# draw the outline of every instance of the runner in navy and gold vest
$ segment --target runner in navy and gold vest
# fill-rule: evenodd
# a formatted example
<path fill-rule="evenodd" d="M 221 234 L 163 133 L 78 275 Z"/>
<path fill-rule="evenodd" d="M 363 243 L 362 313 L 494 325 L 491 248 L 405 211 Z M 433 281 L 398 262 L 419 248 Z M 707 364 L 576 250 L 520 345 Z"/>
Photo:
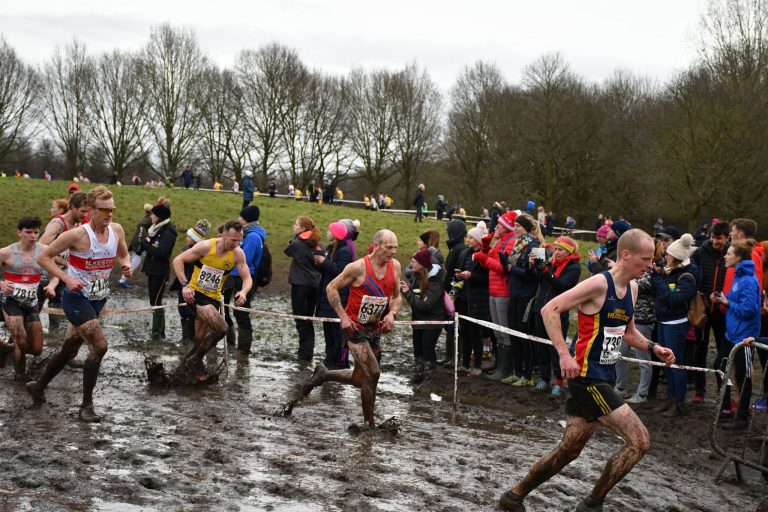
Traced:
<path fill-rule="evenodd" d="M 26 354 L 40 355 L 43 347 L 43 334 L 37 307 L 38 301 L 38 287 L 44 271 L 37 262 L 37 258 L 45 247 L 37 241 L 42 221 L 37 217 L 24 216 L 19 221 L 17 227 L 18 242 L 0 249 L 0 266 L 3 270 L 4 280 L 0 282 L 0 290 L 6 298 L 2 307 L 4 318 L 14 342 L 15 381 L 25 381 L 25 370 Z M 4 344 L 0 349 L 0 357 L 4 358 L 13 346 Z"/>
<path fill-rule="evenodd" d="M 112 222 L 115 204 L 112 194 L 106 187 L 100 186 L 88 191 L 86 203 L 90 210 L 90 219 L 87 224 L 67 231 L 58 236 L 39 257 L 38 261 L 51 277 L 60 279 L 66 286 L 62 298 L 62 307 L 70 323 L 61 348 L 52 356 L 39 380 L 27 383 L 27 390 L 37 405 L 45 402 L 44 390 L 48 384 L 61 370 L 68 361 L 76 356 L 81 345 L 86 342 L 89 354 L 83 365 L 83 398 L 79 413 L 79 420 L 86 422 L 98 422 L 101 418 L 95 413 L 93 405 L 93 391 L 98 378 L 101 361 L 107 350 L 107 342 L 98 318 L 109 296 L 108 280 L 116 258 L 121 265 L 123 275 L 128 277 L 132 274 L 129 255 L 122 226 Z M 66 273 L 57 265 L 54 258 L 66 251 L 71 252 Z"/>
<path fill-rule="evenodd" d="M 329 283 L 326 289 L 329 304 L 333 307 L 341 320 L 342 337 L 355 361 L 354 369 L 347 369 L 328 371 L 322 363 L 318 363 L 312 376 L 303 389 L 305 395 L 325 381 L 335 381 L 350 384 L 361 388 L 363 414 L 366 428 L 374 427 L 374 409 L 377 385 L 380 373 L 376 352 L 380 352 L 379 341 L 380 335 L 391 330 L 402 300 L 396 280 L 401 271 L 399 262 L 394 259 L 398 245 L 397 238 L 391 230 L 380 230 L 375 235 L 373 241 L 374 250 L 371 254 L 347 265 L 341 274 Z M 339 289 L 350 286 L 350 295 L 346 309 L 341 304 Z"/>
<path fill-rule="evenodd" d="M 500 507 L 508 511 L 525 511 L 523 500 L 534 489 L 548 480 L 577 457 L 600 423 L 624 439 L 625 445 L 610 458 L 591 493 L 576 506 L 577 511 L 600 511 L 606 495 L 651 448 L 647 430 L 635 413 L 612 389 L 615 378 L 614 364 L 619 358 L 619 348 L 623 340 L 630 346 L 653 352 L 661 361 L 670 364 L 674 362 L 673 352 L 648 340 L 636 330 L 633 318 L 634 304 L 637 294 L 637 285 L 634 280 L 643 276 L 653 263 L 654 247 L 652 238 L 641 230 L 633 229 L 624 233 L 618 241 L 617 262 L 611 270 L 591 277 L 547 303 L 541 312 L 549 337 L 558 353 L 563 377 L 567 379 L 570 396 L 566 404 L 567 419 L 565 431 L 557 447 L 533 466 L 522 480 L 501 496 Z M 562 332 L 560 314 L 578 307 L 578 333 L 571 348 L 566 345 Z"/>

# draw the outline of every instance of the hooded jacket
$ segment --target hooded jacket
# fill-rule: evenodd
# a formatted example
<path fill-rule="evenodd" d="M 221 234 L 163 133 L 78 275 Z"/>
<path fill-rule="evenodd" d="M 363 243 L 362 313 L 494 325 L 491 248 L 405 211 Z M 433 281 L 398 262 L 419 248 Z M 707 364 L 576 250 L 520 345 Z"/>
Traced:
<path fill-rule="evenodd" d="M 325 250 L 325 259 L 321 266 L 322 276 L 319 287 L 318 302 L 316 310 L 317 315 L 332 318 L 336 318 L 337 314 L 328 301 L 326 289 L 327 285 L 341 273 L 347 265 L 353 261 L 351 253 L 345 241 L 343 241 L 338 244 L 337 250 L 332 255 L 333 249 L 333 244 L 329 244 Z M 346 307 L 349 295 L 349 286 L 338 290 L 342 307 Z"/>
<path fill-rule="evenodd" d="M 244 251 L 246 260 L 251 276 L 254 277 L 262 259 L 264 243 L 267 236 L 266 231 L 260 226 L 258 222 L 253 222 L 245 225 L 243 232 L 243 238 L 240 244 L 240 248 Z M 236 267 L 231 274 L 233 277 L 239 275 Z"/>
<path fill-rule="evenodd" d="M 669 322 L 682 319 L 687 319 L 689 303 L 698 291 L 699 272 L 695 264 L 690 264 L 684 267 L 676 267 L 665 276 L 658 273 L 652 273 L 651 282 L 654 290 L 655 312 L 658 322 Z"/>
<path fill-rule="evenodd" d="M 753 269 L 756 278 L 760 287 L 760 292 L 762 293 L 763 274 L 764 246 L 759 243 L 753 247 L 752 256 L 752 260 L 754 264 Z M 723 293 L 726 294 L 730 291 L 731 283 L 733 282 L 735 274 L 735 268 L 728 268 L 726 272 L 725 279 L 723 286 Z"/>
<path fill-rule="evenodd" d="M 444 289 L 448 293 L 451 289 L 451 283 L 454 279 L 455 275 L 455 269 L 459 267 L 458 263 L 460 254 L 465 250 L 466 246 L 464 242 L 467 232 L 466 225 L 463 221 L 457 220 L 450 220 L 446 226 L 446 230 L 448 237 L 446 244 L 449 250 L 448 254 L 445 260 Z"/>
<path fill-rule="evenodd" d="M 761 321 L 761 299 L 759 283 L 755 275 L 754 262 L 750 260 L 740 261 L 735 267 L 734 276 L 730 291 L 726 294 L 729 304 L 726 310 L 726 339 L 734 344 L 741 342 L 745 337 L 758 337 L 760 333 Z"/>
<path fill-rule="evenodd" d="M 421 290 L 418 294 L 414 293 L 414 289 L 420 287 L 420 276 L 415 272 L 410 280 L 410 289 L 404 295 L 412 310 L 412 320 L 423 320 L 442 321 L 446 319 L 446 312 L 443 303 L 443 295 L 444 297 L 442 268 L 438 264 L 433 264 L 428 274 L 428 282 L 426 290 Z M 412 329 L 442 329 L 442 326 L 436 325 L 414 325 Z"/>
<path fill-rule="evenodd" d="M 489 270 L 489 290 L 490 296 L 497 297 L 509 297 L 508 280 L 508 275 L 499 258 L 499 253 L 510 254 L 514 246 L 516 240 L 516 236 L 514 232 L 508 232 L 503 234 L 493 247 L 486 253 L 482 251 L 473 253 L 473 259 Z"/>
<path fill-rule="evenodd" d="M 702 276 L 699 285 L 699 290 L 705 297 L 709 298 L 712 293 L 722 291 L 724 285 L 726 273 L 726 269 L 724 257 L 729 245 L 728 243 L 722 251 L 717 251 L 712 245 L 712 241 L 707 239 L 691 256 L 691 260 L 699 267 Z M 712 302 L 708 308 L 708 312 L 713 312 L 716 306 Z"/>

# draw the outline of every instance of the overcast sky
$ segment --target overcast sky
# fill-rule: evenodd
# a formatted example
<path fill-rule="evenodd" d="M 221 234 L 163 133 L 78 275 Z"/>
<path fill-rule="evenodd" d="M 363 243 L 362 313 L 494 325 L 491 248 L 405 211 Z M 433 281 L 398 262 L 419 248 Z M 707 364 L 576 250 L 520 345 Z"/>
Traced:
<path fill-rule="evenodd" d="M 480 0 L 459 2 L 452 0 L 394 0 L 374 2 L 343 0 L 208 1 L 144 0 L 11 1 L 0 0 L 0 31 L 24 60 L 37 65 L 47 59 L 57 45 L 64 46 L 76 36 L 92 53 L 117 48 L 135 50 L 146 44 L 151 26 L 165 22 L 194 29 L 204 51 L 222 66 L 231 66 L 240 49 L 255 48 L 274 41 L 296 49 L 305 65 L 341 75 L 353 67 L 397 69 L 412 61 L 425 68 L 445 92 L 450 88 L 463 67 L 481 59 L 498 65 L 509 81 L 518 81 L 525 66 L 546 53 L 560 51 L 574 71 L 590 81 L 602 81 L 619 67 L 663 82 L 695 60 L 695 39 L 705 0 L 647 0 L 643 1 L 599 0 Z"/>

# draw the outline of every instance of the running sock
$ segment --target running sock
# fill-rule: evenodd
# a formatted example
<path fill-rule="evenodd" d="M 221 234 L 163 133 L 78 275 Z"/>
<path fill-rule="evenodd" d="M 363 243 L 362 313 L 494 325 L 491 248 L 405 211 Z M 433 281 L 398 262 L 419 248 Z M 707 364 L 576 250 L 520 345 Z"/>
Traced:
<path fill-rule="evenodd" d="M 89 357 L 84 361 L 83 372 L 83 405 L 92 405 L 93 400 L 92 396 L 98 377 L 100 366 L 100 361 L 95 359 L 94 357 Z"/>

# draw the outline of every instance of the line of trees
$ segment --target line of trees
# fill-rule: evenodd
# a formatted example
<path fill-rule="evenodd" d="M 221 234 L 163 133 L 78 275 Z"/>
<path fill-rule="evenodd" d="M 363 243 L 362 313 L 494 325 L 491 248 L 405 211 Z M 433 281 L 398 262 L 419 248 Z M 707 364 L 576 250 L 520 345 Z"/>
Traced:
<path fill-rule="evenodd" d="M 524 69 L 519 83 L 509 83 L 497 66 L 481 60 L 464 68 L 445 99 L 427 71 L 413 62 L 398 70 L 353 70 L 345 76 L 332 76 L 308 68 L 293 49 L 276 43 L 239 52 L 231 69 L 221 69 L 206 56 L 192 31 L 165 24 L 152 29 L 145 47 L 133 53 L 118 50 L 93 56 L 79 40 L 57 50 L 39 69 L 24 63 L 4 38 L 0 38 L 0 166 L 49 169 L 68 179 L 80 172 L 102 179 L 114 172 L 122 182 L 134 174 L 170 180 L 189 164 L 207 180 L 240 180 L 244 170 L 252 170 L 262 191 L 271 180 L 304 188 L 312 184 L 343 182 L 347 193 L 390 193 L 408 207 L 417 183 L 427 183 L 429 198 L 441 193 L 473 210 L 503 198 L 515 206 L 532 199 L 564 218 L 569 213 L 583 224 L 600 211 L 648 224 L 659 215 L 692 226 L 709 216 L 761 215 L 756 207 L 768 193 L 768 7 L 763 0 L 711 0 L 702 18 L 698 59 L 663 85 L 621 69 L 601 83 L 589 83 L 573 71 L 560 53 L 543 55 Z"/>

